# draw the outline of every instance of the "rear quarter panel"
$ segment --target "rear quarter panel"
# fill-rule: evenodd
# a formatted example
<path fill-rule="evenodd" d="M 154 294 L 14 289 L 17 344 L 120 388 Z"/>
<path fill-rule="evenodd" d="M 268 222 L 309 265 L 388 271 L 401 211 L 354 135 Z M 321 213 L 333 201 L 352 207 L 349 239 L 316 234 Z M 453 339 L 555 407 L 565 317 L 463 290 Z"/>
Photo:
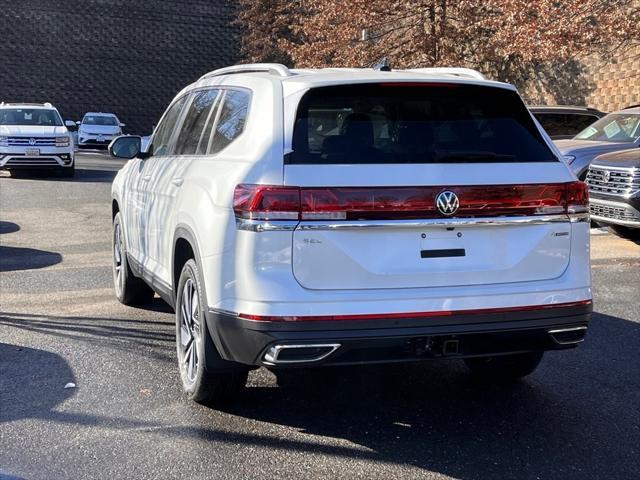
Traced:
<path fill-rule="evenodd" d="M 204 276 L 207 298 L 210 305 L 218 303 L 223 296 L 235 291 L 236 273 L 242 270 L 245 257 L 238 249 L 237 234 L 233 209 L 233 197 L 235 186 L 240 183 L 281 184 L 283 180 L 282 115 L 282 99 L 281 84 L 266 77 L 244 77 L 241 82 L 230 80 L 224 81 L 220 84 L 251 89 L 252 97 L 244 132 L 227 147 L 215 155 L 186 157 L 182 159 L 188 163 L 180 193 L 177 198 L 175 224 L 166 226 L 172 232 L 181 227 L 193 232 L 198 244 L 199 260 Z M 170 284 L 173 279 L 166 279 Z"/>

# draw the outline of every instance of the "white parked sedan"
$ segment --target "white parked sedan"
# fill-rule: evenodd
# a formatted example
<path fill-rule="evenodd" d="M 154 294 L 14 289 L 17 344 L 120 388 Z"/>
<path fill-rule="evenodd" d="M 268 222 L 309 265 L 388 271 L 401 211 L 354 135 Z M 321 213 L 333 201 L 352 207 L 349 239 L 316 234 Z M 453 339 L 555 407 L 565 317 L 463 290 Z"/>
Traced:
<path fill-rule="evenodd" d="M 122 128 L 126 125 L 120 121 L 114 113 L 91 112 L 87 112 L 81 122 L 77 122 L 79 126 L 78 130 L 77 141 L 79 147 L 107 147 L 111 140 L 122 134 Z"/>

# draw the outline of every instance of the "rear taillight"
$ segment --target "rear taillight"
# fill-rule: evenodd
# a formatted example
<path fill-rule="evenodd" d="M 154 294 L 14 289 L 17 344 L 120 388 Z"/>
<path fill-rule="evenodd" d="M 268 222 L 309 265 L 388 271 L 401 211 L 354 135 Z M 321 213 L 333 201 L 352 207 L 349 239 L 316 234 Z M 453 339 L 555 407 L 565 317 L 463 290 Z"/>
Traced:
<path fill-rule="evenodd" d="M 566 213 L 571 214 L 587 213 L 589 210 L 588 186 L 585 182 L 579 181 L 566 184 Z"/>
<path fill-rule="evenodd" d="M 234 211 L 237 218 L 260 220 L 298 220 L 300 209 L 300 189 L 297 187 L 275 186 L 269 185 L 249 185 L 243 184 L 236 187 L 234 194 Z"/>
<path fill-rule="evenodd" d="M 588 211 L 588 197 L 587 186 L 582 182 L 553 184 L 507 185 L 438 187 L 299 187 L 264 185 L 237 185 L 234 197 L 234 210 L 237 218 L 259 220 L 372 220 L 423 219 L 449 217 L 472 217 L 521 216 L 584 213 Z M 457 197 L 457 209 L 448 215 L 438 208 L 437 197 L 444 191 L 453 192 Z"/>

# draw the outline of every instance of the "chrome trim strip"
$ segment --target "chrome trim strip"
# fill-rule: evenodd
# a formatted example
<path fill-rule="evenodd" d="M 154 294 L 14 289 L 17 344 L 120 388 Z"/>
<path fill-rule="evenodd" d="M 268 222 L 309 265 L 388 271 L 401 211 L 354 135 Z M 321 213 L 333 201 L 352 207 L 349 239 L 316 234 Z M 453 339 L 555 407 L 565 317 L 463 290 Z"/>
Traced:
<path fill-rule="evenodd" d="M 236 218 L 236 227 L 240 230 L 256 232 L 271 231 L 294 231 L 299 222 L 296 220 L 288 221 L 290 220 L 278 221 L 258 220 L 244 219 Z"/>
<path fill-rule="evenodd" d="M 625 172 L 630 172 L 634 173 L 636 171 L 640 171 L 640 168 L 634 167 L 624 167 L 605 165 L 600 165 L 595 163 L 591 163 L 590 168 L 598 169 L 603 170 L 613 170 Z"/>
<path fill-rule="evenodd" d="M 276 345 L 269 348 L 264 356 L 264 363 L 272 365 L 279 364 L 283 364 L 306 363 L 319 361 L 327 357 L 336 351 L 341 345 L 340 343 L 327 343 L 325 344 L 312 344 Z M 299 349 L 301 348 L 331 348 L 328 352 L 324 353 L 319 356 L 310 359 L 290 360 L 279 360 L 279 355 L 283 350 L 292 349 Z"/>
<path fill-rule="evenodd" d="M 332 222 L 328 221 L 302 222 L 298 225 L 298 230 L 326 230 L 368 228 L 407 228 L 485 226 L 534 225 L 553 223 L 566 223 L 578 221 L 588 221 L 588 213 L 568 216 L 564 214 L 554 215 L 507 217 L 465 218 L 444 218 L 413 220 L 377 220 Z"/>
<path fill-rule="evenodd" d="M 614 201 L 597 198 L 593 198 L 589 200 L 591 204 L 598 205 L 608 206 L 618 208 L 630 209 L 636 212 L 640 213 L 640 212 L 628 203 L 621 201 Z"/>
<path fill-rule="evenodd" d="M 640 221 L 626 220 L 617 219 L 609 217 L 605 217 L 596 215 L 591 215 L 591 218 L 595 221 L 599 223 L 612 224 L 631 227 L 640 227 Z"/>

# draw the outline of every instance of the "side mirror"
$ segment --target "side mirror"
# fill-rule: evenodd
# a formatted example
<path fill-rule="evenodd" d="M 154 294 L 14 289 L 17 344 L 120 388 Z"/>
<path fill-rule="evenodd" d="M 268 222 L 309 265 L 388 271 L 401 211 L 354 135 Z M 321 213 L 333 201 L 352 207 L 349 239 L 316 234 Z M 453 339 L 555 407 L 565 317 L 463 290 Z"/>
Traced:
<path fill-rule="evenodd" d="M 70 120 L 66 120 L 65 122 L 65 126 L 67 127 L 74 128 L 76 127 L 76 123 L 74 121 Z"/>
<path fill-rule="evenodd" d="M 127 125 L 124 123 L 120 122 L 119 125 L 122 129 L 123 128 Z"/>
<path fill-rule="evenodd" d="M 78 126 L 80 126 L 81 125 L 81 121 L 77 121 L 74 123 Z"/>
<path fill-rule="evenodd" d="M 126 159 L 133 159 L 141 153 L 142 139 L 140 136 L 120 136 L 112 140 L 108 147 L 109 153 L 114 157 Z"/>

